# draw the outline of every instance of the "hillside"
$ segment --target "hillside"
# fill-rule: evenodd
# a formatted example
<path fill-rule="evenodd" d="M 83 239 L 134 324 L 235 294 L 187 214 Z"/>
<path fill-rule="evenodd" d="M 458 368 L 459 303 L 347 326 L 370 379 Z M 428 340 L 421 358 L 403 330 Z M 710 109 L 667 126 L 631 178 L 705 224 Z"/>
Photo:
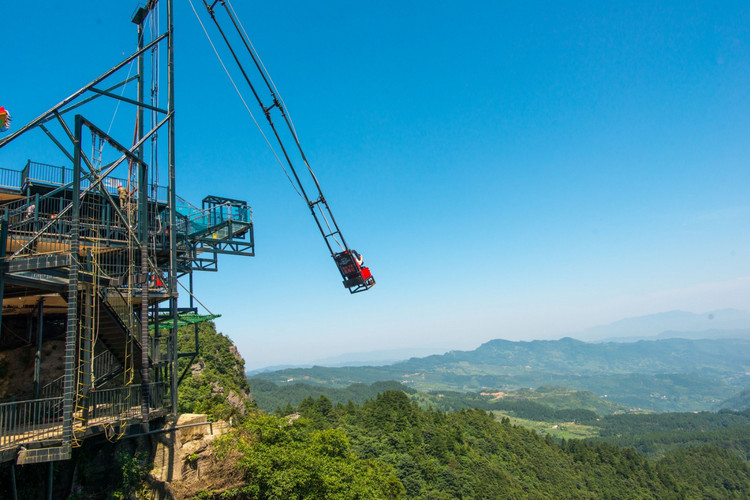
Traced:
<path fill-rule="evenodd" d="M 397 381 L 382 381 L 369 384 L 356 383 L 344 388 L 335 388 L 298 382 L 299 383 L 277 385 L 272 382 L 259 378 L 250 378 L 249 382 L 253 395 L 254 400 L 258 408 L 270 412 L 277 410 L 282 410 L 288 406 L 295 407 L 310 396 L 317 398 L 322 395 L 329 399 L 335 404 L 352 402 L 356 404 L 361 404 L 370 399 L 374 398 L 380 393 L 390 390 L 402 390 L 411 394 L 416 393 L 416 390 L 405 387 Z M 285 414 L 292 413 L 290 408 Z"/>
<path fill-rule="evenodd" d="M 720 404 L 719 407 L 724 409 L 728 409 L 741 410 L 750 408 L 750 388 L 747 388 L 730 398 Z"/>
<path fill-rule="evenodd" d="M 692 411 L 713 409 L 750 383 L 750 340 L 736 339 L 668 339 L 627 343 L 587 343 L 568 338 L 555 341 L 514 342 L 503 340 L 493 340 L 472 351 L 453 351 L 445 354 L 412 359 L 389 366 L 293 369 L 257 374 L 256 377 L 279 384 L 299 382 L 342 388 L 354 383 L 371 383 L 384 380 L 396 380 L 419 391 L 448 390 L 476 392 L 489 387 L 508 390 L 547 385 L 560 386 L 589 391 L 630 407 L 667 411 Z"/>
<path fill-rule="evenodd" d="M 244 361 L 231 340 L 217 331 L 213 322 L 198 324 L 198 340 L 199 348 L 194 358 L 183 357 L 179 359 L 178 368 L 180 374 L 186 374 L 178 389 L 178 408 L 180 413 L 205 413 L 215 420 L 221 419 L 228 420 L 233 417 L 242 417 L 252 406 L 252 401 L 247 380 L 244 375 Z M 181 352 L 196 352 L 194 326 L 179 327 L 178 342 Z"/>
<path fill-rule="evenodd" d="M 559 444 L 528 429 L 512 425 L 508 419 L 498 420 L 484 410 L 464 410 L 452 413 L 421 409 L 401 391 L 388 391 L 361 405 L 334 405 L 324 396 L 300 404 L 295 415 L 274 417 L 262 414 L 253 415 L 240 429 L 222 438 L 220 443 L 225 463 L 230 460 L 241 473 L 245 484 L 222 494 L 221 498 L 436 498 L 621 498 L 625 499 L 746 498 L 750 493 L 750 465 L 723 449 L 705 446 L 673 451 L 657 461 L 650 461 L 631 450 L 624 450 L 608 444 L 571 440 Z M 214 498 L 209 477 L 199 498 Z"/>
<path fill-rule="evenodd" d="M 361 404 L 387 390 L 399 390 L 408 394 L 413 401 L 419 402 L 421 407 L 430 407 L 444 411 L 455 411 L 468 408 L 479 408 L 487 410 L 509 409 L 513 411 L 524 411 L 531 408 L 538 412 L 541 407 L 551 410 L 584 410 L 597 415 L 605 415 L 626 411 L 627 407 L 620 405 L 599 397 L 588 391 L 579 391 L 561 387 L 542 386 L 537 389 L 522 389 L 506 392 L 488 388 L 480 393 L 473 393 L 453 391 L 434 391 L 427 393 L 421 393 L 395 381 L 377 382 L 370 385 L 358 383 L 341 389 L 303 383 L 286 384 L 278 385 L 263 379 L 251 378 L 249 382 L 258 408 L 268 411 L 278 411 L 290 406 L 296 406 L 309 397 L 316 398 L 323 396 L 331 400 L 333 404 L 345 404 L 349 402 Z"/>
<path fill-rule="evenodd" d="M 741 412 L 728 410 L 716 412 L 645 414 L 636 415 L 630 414 L 611 415 L 603 417 L 596 423 L 599 434 L 598 439 L 625 448 L 633 448 L 646 457 L 652 459 L 660 459 L 670 452 L 679 449 L 709 445 L 718 447 L 731 452 L 746 461 L 750 461 L 750 409 Z"/>
<path fill-rule="evenodd" d="M 351 498 L 395 499 L 400 498 L 623 498 L 627 499 L 746 498 L 750 495 L 750 468 L 748 464 L 747 413 L 724 411 L 718 414 L 632 415 L 599 416 L 622 411 L 620 407 L 592 393 L 553 386 L 507 392 L 496 388 L 473 394 L 445 391 L 418 394 L 398 381 L 358 384 L 338 389 L 299 383 L 277 386 L 261 378 L 250 381 L 263 406 L 308 394 L 299 403 L 278 408 L 277 415 L 251 410 L 247 393 L 248 383 L 242 376 L 243 363 L 230 340 L 207 322 L 199 330 L 200 355 L 182 360 L 186 375 L 180 408 L 206 410 L 213 418 L 234 417 L 234 427 L 221 437 L 189 443 L 194 451 L 179 459 L 179 469 L 191 479 L 169 486 L 176 498 L 234 499 Z M 560 441 L 515 423 L 524 418 L 564 421 L 567 431 L 560 426 L 560 437 L 576 435 L 573 428 L 595 428 L 601 435 L 599 442 L 564 439 Z M 120 490 L 144 494 L 152 464 L 145 455 L 123 467 Z M 195 338 L 191 326 L 180 331 L 181 348 L 188 350 Z M 87 480 L 100 485 L 104 479 L 87 476 Z M 620 446 L 635 446 L 644 454 Z M 80 498 L 95 498 L 82 493 Z M 321 394 L 310 398 L 311 391 Z"/>

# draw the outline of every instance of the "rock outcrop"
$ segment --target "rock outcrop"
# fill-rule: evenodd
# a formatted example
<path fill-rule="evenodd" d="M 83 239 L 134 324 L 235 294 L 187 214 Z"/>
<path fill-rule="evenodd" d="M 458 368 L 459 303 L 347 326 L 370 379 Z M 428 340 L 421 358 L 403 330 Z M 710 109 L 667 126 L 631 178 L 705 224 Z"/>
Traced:
<path fill-rule="evenodd" d="M 152 489 L 162 498 L 186 499 L 193 498 L 201 491 L 209 491 L 216 495 L 231 489 L 243 485 L 241 474 L 235 465 L 240 453 L 230 453 L 219 460 L 214 451 L 213 442 L 216 438 L 229 430 L 229 424 L 225 422 L 208 422 L 205 414 L 184 414 L 179 416 L 176 422 L 170 423 L 176 430 L 155 435 L 154 442 L 153 468 L 151 472 Z"/>

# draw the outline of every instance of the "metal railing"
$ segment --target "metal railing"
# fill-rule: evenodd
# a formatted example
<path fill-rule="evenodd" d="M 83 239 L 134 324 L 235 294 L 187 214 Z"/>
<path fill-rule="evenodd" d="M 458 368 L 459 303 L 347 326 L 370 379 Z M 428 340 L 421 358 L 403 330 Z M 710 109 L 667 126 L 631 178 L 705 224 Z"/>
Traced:
<path fill-rule="evenodd" d="M 124 387 L 92 391 L 89 397 L 89 424 L 111 423 L 141 418 L 141 399 L 142 389 L 141 385 L 131 385 Z M 166 383 L 151 383 L 149 387 L 149 408 L 153 410 L 163 408 L 162 403 L 166 389 Z"/>
<path fill-rule="evenodd" d="M 9 221 L 7 247 L 9 254 L 23 256 L 53 253 L 66 253 L 70 251 L 70 245 L 72 225 L 72 211 L 62 212 L 66 203 L 63 198 L 49 198 L 45 196 L 35 196 L 28 199 L 17 200 L 3 205 L 3 215 Z M 130 240 L 135 246 L 135 232 L 114 215 L 112 207 L 103 200 L 87 197 L 81 201 L 79 224 L 79 233 L 83 247 L 100 253 L 97 258 L 107 277 L 121 277 L 127 270 L 126 256 L 115 249 L 124 250 Z M 168 240 L 168 235 L 159 216 L 150 212 L 150 226 L 155 228 L 149 232 L 150 243 L 157 248 L 162 248 Z"/>
<path fill-rule="evenodd" d="M 21 185 L 21 180 L 22 176 L 20 171 L 3 168 L 0 168 L 0 188 L 13 189 L 19 189 Z"/>
<path fill-rule="evenodd" d="M 223 203 L 203 208 L 196 207 L 180 198 L 177 205 L 177 230 L 186 234 L 189 239 L 202 236 L 210 235 L 217 239 L 231 239 L 238 232 L 246 231 L 248 225 L 252 223 L 252 209 L 246 205 L 240 205 L 230 202 Z"/>
<path fill-rule="evenodd" d="M 94 387 L 98 387 L 97 381 L 98 382 L 108 377 L 113 373 L 116 373 L 122 370 L 122 367 L 114 355 L 108 350 L 102 352 L 95 357 L 93 362 L 94 382 Z"/>
<path fill-rule="evenodd" d="M 14 187 L 22 189 L 26 184 L 42 184 L 58 186 L 62 186 L 73 181 L 73 169 L 61 166 L 50 165 L 36 162 L 28 161 L 26 165 L 22 170 L 20 176 L 20 182 Z M 117 190 L 118 186 L 127 186 L 127 179 L 109 176 L 102 180 L 101 184 L 107 192 L 113 195 L 117 195 Z M 147 191 L 150 199 L 155 199 L 161 202 L 166 202 L 168 191 L 166 186 L 157 186 L 150 184 Z M 90 179 L 82 179 L 81 184 L 81 188 L 85 189 L 91 185 Z"/>
<path fill-rule="evenodd" d="M 64 375 L 61 376 L 45 385 L 40 389 L 40 397 L 43 399 L 48 399 L 55 398 L 63 393 L 64 379 Z"/>
<path fill-rule="evenodd" d="M 57 439 L 62 438 L 62 397 L 57 397 L 0 404 L 0 450 L 24 443 Z"/>
<path fill-rule="evenodd" d="M 4 403 L 0 404 L 0 450 L 8 449 L 25 444 L 44 441 L 61 440 L 63 433 L 63 397 L 58 397 Z M 85 409 L 78 412 L 88 411 L 88 426 L 100 426 L 104 424 L 115 424 L 140 419 L 141 415 L 141 385 L 133 385 L 113 389 L 97 390 L 91 392 Z M 166 382 L 149 383 L 149 410 L 158 410 L 164 408 L 163 402 L 167 391 Z"/>
<path fill-rule="evenodd" d="M 115 287 L 110 286 L 105 288 L 106 292 L 103 298 L 103 302 L 107 304 L 112 312 L 116 315 L 131 337 L 138 341 L 138 333 L 141 327 L 141 323 L 140 319 L 131 307 L 126 297 Z"/>

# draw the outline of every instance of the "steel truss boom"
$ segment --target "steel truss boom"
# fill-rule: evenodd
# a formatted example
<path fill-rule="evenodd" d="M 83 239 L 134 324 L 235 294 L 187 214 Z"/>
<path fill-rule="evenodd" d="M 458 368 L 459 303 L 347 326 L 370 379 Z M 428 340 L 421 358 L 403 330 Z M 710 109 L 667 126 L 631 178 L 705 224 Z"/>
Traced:
<path fill-rule="evenodd" d="M 264 114 L 282 152 L 285 161 L 293 175 L 296 187 L 308 206 L 331 255 L 334 259 L 344 280 L 344 284 L 352 294 L 372 288 L 375 283 L 367 268 L 361 268 L 361 258 L 354 268 L 342 266 L 343 261 L 355 261 L 359 254 L 348 246 L 342 234 L 316 177 L 308 162 L 286 108 L 273 85 L 270 76 L 264 67 L 234 12 L 226 0 L 216 0 L 212 2 L 202 0 L 211 18 L 222 37 L 238 68 Z M 216 14 L 217 5 L 223 7 L 232 28 L 241 41 L 242 49 L 250 59 L 262 82 L 260 86 L 270 93 L 271 105 L 265 104 L 243 63 L 241 57 L 232 45 Z M 312 196 L 306 190 L 295 165 L 274 121 L 271 113 L 274 109 L 278 110 L 294 143 L 291 148 L 296 149 L 303 164 L 315 186 Z"/>

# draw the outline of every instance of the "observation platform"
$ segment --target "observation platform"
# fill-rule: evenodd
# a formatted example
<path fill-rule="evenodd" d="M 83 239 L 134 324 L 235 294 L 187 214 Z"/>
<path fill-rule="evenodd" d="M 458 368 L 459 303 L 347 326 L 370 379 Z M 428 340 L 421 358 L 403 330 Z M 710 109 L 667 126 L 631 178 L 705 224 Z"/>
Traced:
<path fill-rule="evenodd" d="M 171 224 L 167 187 L 151 184 L 141 188 L 128 179 L 83 174 L 78 180 L 79 198 L 74 204 L 73 169 L 29 161 L 21 170 L 0 169 L 0 294 L 3 303 L 0 328 L 0 369 L 6 372 L 0 379 L 0 462 L 14 460 L 20 465 L 64 459 L 70 454 L 70 446 L 91 435 L 104 434 L 113 439 L 127 432 L 128 425 L 163 417 L 168 411 L 171 395 L 168 380 L 177 377 L 171 364 L 176 346 L 169 336 L 160 333 L 174 325 L 174 318 L 163 314 L 160 303 L 177 297 L 177 289 L 170 290 L 168 280 L 171 255 L 176 256 L 176 278 L 198 271 L 217 271 L 219 254 L 253 256 L 254 250 L 252 211 L 245 201 L 207 195 L 197 207 L 178 197 Z M 127 185 L 132 196 L 120 197 L 118 187 Z M 71 334 L 76 339 L 71 349 Z"/>

